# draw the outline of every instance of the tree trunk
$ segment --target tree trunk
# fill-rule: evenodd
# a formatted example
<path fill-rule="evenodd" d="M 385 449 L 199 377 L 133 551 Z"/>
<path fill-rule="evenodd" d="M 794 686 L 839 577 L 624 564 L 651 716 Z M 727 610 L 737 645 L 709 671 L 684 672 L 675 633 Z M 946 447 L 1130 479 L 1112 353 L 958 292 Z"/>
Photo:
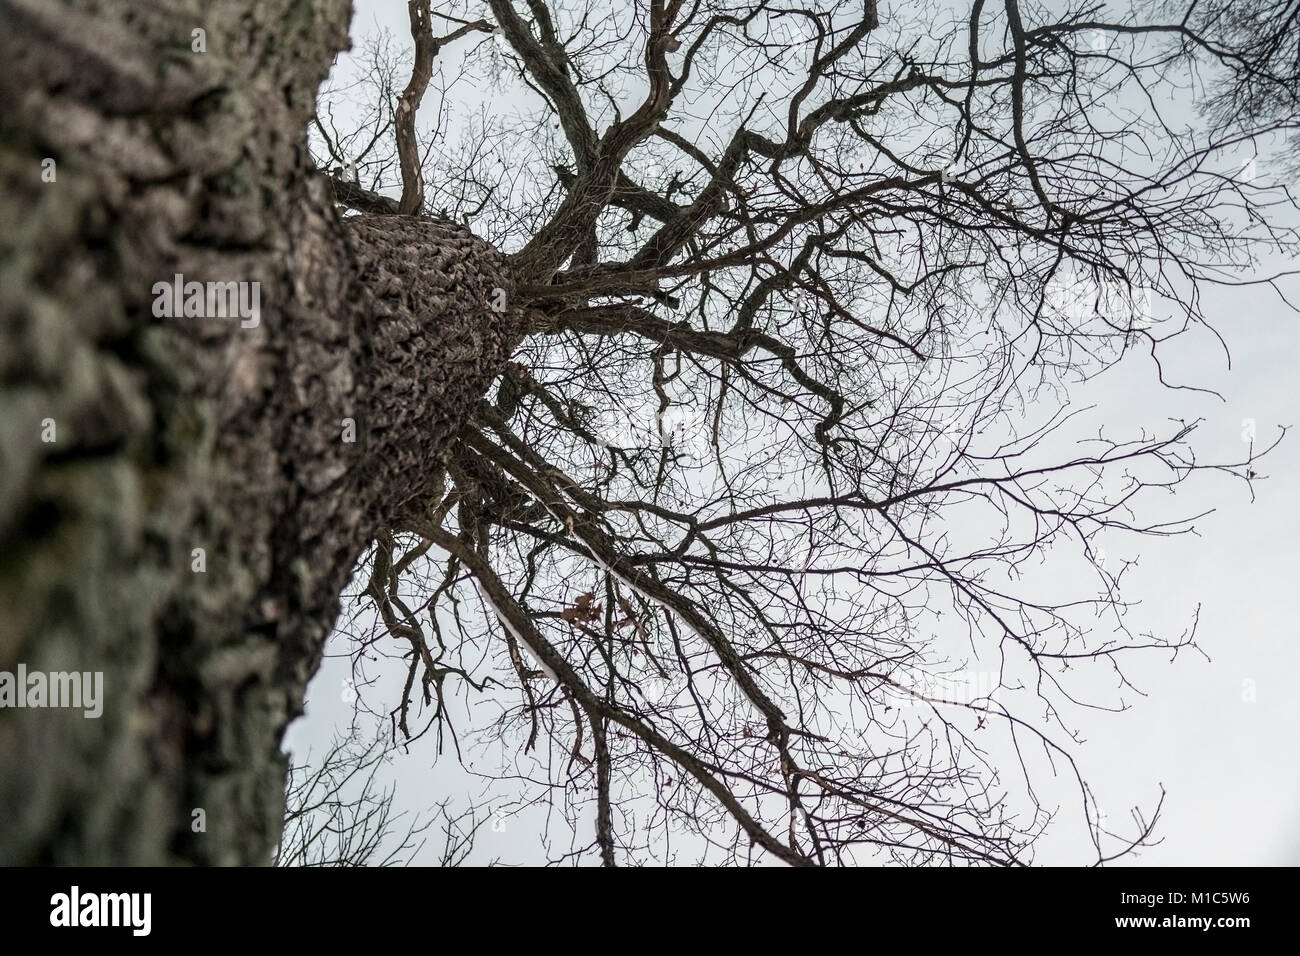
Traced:
<path fill-rule="evenodd" d="M 315 91 L 347 38 L 348 0 L 245 0 L 241 2 L 0 0 L 0 473 L 0 672 L 103 672 L 103 712 L 97 719 L 73 708 L 0 708 L 0 863 L 263 863 L 279 835 L 285 767 L 279 743 L 319 662 L 350 568 L 379 526 L 427 499 L 448 441 L 496 373 L 514 337 L 513 318 L 490 307 L 511 288 L 501 256 L 460 228 L 403 217 L 340 219 L 304 148 Z M 189 281 L 258 283 L 259 317 L 159 317 L 156 286 L 179 274 Z"/>

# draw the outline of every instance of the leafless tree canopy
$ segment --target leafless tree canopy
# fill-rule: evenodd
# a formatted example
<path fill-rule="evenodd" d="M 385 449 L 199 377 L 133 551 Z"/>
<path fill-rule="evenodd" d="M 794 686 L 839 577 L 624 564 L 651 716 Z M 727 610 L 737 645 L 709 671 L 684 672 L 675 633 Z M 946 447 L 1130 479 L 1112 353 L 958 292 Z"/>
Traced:
<path fill-rule="evenodd" d="M 1196 606 L 1189 598 L 1186 632 L 1162 636 L 1130 627 L 1122 578 L 1141 537 L 1185 534 L 1196 516 L 1170 512 L 1166 493 L 1206 468 L 1253 481 L 1268 434 L 1239 461 L 1199 461 L 1192 420 L 1116 427 L 1068 397 L 1131 353 L 1170 387 L 1188 387 L 1161 363 L 1171 339 L 1186 334 L 1219 348 L 1200 301 L 1206 284 L 1247 281 L 1258 258 L 1297 249 L 1279 214 L 1292 196 L 1237 163 L 1294 121 L 1296 43 L 1260 39 L 1254 13 L 1224 26 L 1237 4 L 1145 5 L 1119 15 L 1095 3 L 972 2 L 968 5 L 653 0 L 634 4 L 492 0 L 482 7 L 411 0 L 412 60 L 381 35 L 366 42 L 356 82 L 340 74 L 322 100 L 313 143 L 349 216 L 411 214 L 465 224 L 508 255 L 524 326 L 509 366 L 458 438 L 425 508 L 385 530 L 359 570 L 347 630 L 362 680 L 374 654 L 405 656 L 406 686 L 367 689 L 401 736 L 430 731 L 441 751 L 488 756 L 553 813 L 553 854 L 612 863 L 664 859 L 684 831 L 691 860 L 1027 864 L 1049 824 L 1088 828 L 1099 863 L 1148 841 L 1160 807 L 1156 796 L 1129 821 L 1104 823 L 1076 763 L 1075 707 L 1126 707 L 1125 661 L 1194 647 Z M 1042 801 L 1034 783 L 1044 775 L 1074 780 L 1072 805 Z M 1296 19 L 1295 2 L 1255 4 L 1260 20 Z M 1216 89 L 1211 120 L 1188 123 Z"/>
<path fill-rule="evenodd" d="M 284 829 L 275 853 L 275 865 L 285 867 L 348 867 L 403 866 L 412 862 L 429 842 L 436 823 L 440 835 L 438 861 L 442 866 L 457 866 L 465 861 L 473 847 L 475 834 L 487 819 L 486 812 L 472 808 L 453 812 L 448 798 L 438 802 L 432 815 L 412 815 L 394 810 L 394 787 L 383 787 L 379 775 L 394 756 L 386 734 L 365 738 L 355 734 L 337 737 L 322 756 L 306 755 L 290 767 L 286 783 Z"/>
<path fill-rule="evenodd" d="M 1293 136 L 1300 117 L 1300 4 L 1293 0 L 1212 0 L 1191 5 L 1185 12 L 1173 6 L 1167 12 L 1181 14 L 1190 31 L 1205 37 L 1221 51 L 1225 76 L 1212 92 L 1206 104 L 1212 116 L 1225 125 L 1247 128 L 1264 120 Z"/>
<path fill-rule="evenodd" d="M 411 820 L 400 835 L 396 829 L 400 822 L 393 810 L 393 791 L 382 789 L 377 777 L 385 762 L 385 742 L 382 737 L 366 742 L 347 737 L 338 739 L 320 759 L 304 761 L 290 767 L 286 787 L 285 829 L 275 855 L 276 866 L 380 866 L 406 863 L 424 845 L 423 834 L 429 824 Z"/>

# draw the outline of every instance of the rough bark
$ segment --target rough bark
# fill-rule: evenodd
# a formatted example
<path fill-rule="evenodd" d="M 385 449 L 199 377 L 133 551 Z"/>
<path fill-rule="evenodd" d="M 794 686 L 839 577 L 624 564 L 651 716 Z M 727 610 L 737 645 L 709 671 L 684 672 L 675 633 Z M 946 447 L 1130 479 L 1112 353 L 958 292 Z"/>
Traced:
<path fill-rule="evenodd" d="M 448 439 L 495 374 L 514 337 L 511 314 L 492 311 L 493 289 L 513 291 L 501 257 L 463 229 L 404 217 L 339 219 L 306 153 L 304 132 L 318 85 L 347 39 L 348 0 L 251 0 L 207 3 L 2 0 L 0 9 L 0 362 L 0 671 L 103 671 L 105 704 L 98 720 L 72 710 L 0 709 L 0 863 L 265 863 L 279 831 L 285 765 L 278 744 L 317 665 L 350 568 L 378 527 L 424 501 Z M 260 282 L 261 323 L 245 329 L 238 318 L 156 318 L 153 287 L 179 273 L 187 280 Z M 44 158 L 56 160 L 57 180 L 42 182 Z M 191 49 L 196 28 L 206 30 L 206 53 Z M 206 813 L 206 832 L 191 829 L 196 808 Z M 206 571 L 193 571 L 195 548 L 205 549 Z M 55 422 L 56 441 L 41 441 L 45 420 Z"/>

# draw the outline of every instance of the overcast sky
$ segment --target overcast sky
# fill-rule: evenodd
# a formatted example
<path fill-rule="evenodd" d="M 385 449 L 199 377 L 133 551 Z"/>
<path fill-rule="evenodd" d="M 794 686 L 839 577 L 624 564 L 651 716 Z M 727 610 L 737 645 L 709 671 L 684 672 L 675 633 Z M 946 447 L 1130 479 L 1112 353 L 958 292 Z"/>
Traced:
<path fill-rule="evenodd" d="M 1300 564 L 1300 510 L 1292 488 L 1300 465 L 1300 429 L 1262 463 L 1253 501 L 1243 484 L 1215 474 L 1199 474 L 1180 488 L 1175 505 L 1182 515 L 1214 510 L 1196 523 L 1197 536 L 1140 540 L 1134 550 L 1115 557 L 1139 560 L 1126 581 L 1125 595 L 1142 602 L 1130 622 L 1134 630 L 1176 635 L 1187 627 L 1200 606 L 1197 651 L 1133 657 L 1125 674 L 1146 696 L 1126 694 L 1129 710 L 1116 714 L 1078 710 L 1066 722 L 1088 740 L 1076 756 L 1110 822 L 1125 821 L 1132 805 L 1152 806 L 1162 784 L 1167 792 L 1159 834 L 1163 842 L 1123 861 L 1128 864 L 1300 864 L 1300 625 L 1295 612 Z M 1206 420 L 1195 445 L 1202 460 L 1241 458 L 1245 420 L 1254 420 L 1257 445 L 1270 443 L 1279 426 L 1300 424 L 1300 332 L 1295 315 L 1267 288 L 1207 289 L 1204 310 L 1231 350 L 1231 365 L 1213 336 L 1194 334 L 1164 356 L 1166 378 L 1214 390 L 1224 397 L 1158 388 L 1151 362 L 1137 353 L 1073 396 L 1078 405 L 1095 404 L 1108 423 L 1157 426 L 1171 418 Z M 495 807 L 516 791 L 512 784 L 493 786 L 456 765 L 454 750 L 437 759 L 427 739 L 396 758 L 390 769 L 399 808 L 416 813 L 449 796 L 457 806 Z M 306 716 L 291 727 L 285 746 L 293 754 L 321 750 L 352 718 L 343 683 L 351 675 L 345 643 L 337 639 L 307 695 Z M 470 862 L 537 863 L 545 860 L 543 809 L 510 811 L 482 829 Z M 403 0 L 357 0 L 353 38 L 385 26 L 401 43 L 410 44 Z M 1081 833 L 1062 832 L 1038 846 L 1037 863 L 1086 862 L 1090 850 Z M 395 703 L 405 668 L 394 665 L 390 679 L 364 691 L 379 705 Z M 1114 680 L 1100 664 L 1092 675 L 1101 696 L 1113 692 Z M 556 853 L 568 848 L 560 820 L 550 818 Z M 578 845 L 591 841 L 588 832 L 576 835 Z M 433 846 L 418 861 L 436 860 Z M 1300 289 L 1290 286 L 1293 301 L 1300 302 Z M 353 69 L 344 57 L 336 72 Z M 1062 781 L 1060 801 L 1071 795 Z"/>

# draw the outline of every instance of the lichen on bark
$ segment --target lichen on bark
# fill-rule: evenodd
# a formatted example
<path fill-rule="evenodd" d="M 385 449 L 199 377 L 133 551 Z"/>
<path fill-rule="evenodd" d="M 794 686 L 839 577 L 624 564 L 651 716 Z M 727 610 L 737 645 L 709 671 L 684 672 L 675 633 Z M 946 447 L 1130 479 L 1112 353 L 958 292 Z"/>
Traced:
<path fill-rule="evenodd" d="M 327 186 L 309 163 L 304 135 L 316 89 L 345 40 L 350 9 L 345 0 L 189 3 L 156 3 L 145 18 L 130 3 L 12 1 L 0 6 L 0 97 L 7 105 L 0 127 L 0 394 L 0 669 L 104 671 L 106 702 L 101 719 L 61 710 L 0 710 L 0 863 L 264 863 L 278 836 L 285 766 L 278 744 L 316 667 L 350 569 L 378 526 L 424 493 L 446 443 L 502 363 L 514 336 L 511 314 L 490 309 L 492 289 L 511 287 L 501 256 L 460 228 L 402 217 L 338 219 Z M 228 318 L 160 319 L 152 316 L 152 286 L 179 273 L 194 280 L 260 282 L 262 315 L 255 329 Z M 191 50 L 191 29 L 206 30 L 206 53 Z M 191 810 L 205 810 L 206 832 L 191 831 Z M 44 158 L 55 159 L 57 180 L 42 181 Z M 356 422 L 356 442 L 343 441 L 344 418 Z M 41 441 L 45 420 L 56 422 L 56 441 Z M 195 548 L 204 549 L 205 570 L 192 570 Z"/>

